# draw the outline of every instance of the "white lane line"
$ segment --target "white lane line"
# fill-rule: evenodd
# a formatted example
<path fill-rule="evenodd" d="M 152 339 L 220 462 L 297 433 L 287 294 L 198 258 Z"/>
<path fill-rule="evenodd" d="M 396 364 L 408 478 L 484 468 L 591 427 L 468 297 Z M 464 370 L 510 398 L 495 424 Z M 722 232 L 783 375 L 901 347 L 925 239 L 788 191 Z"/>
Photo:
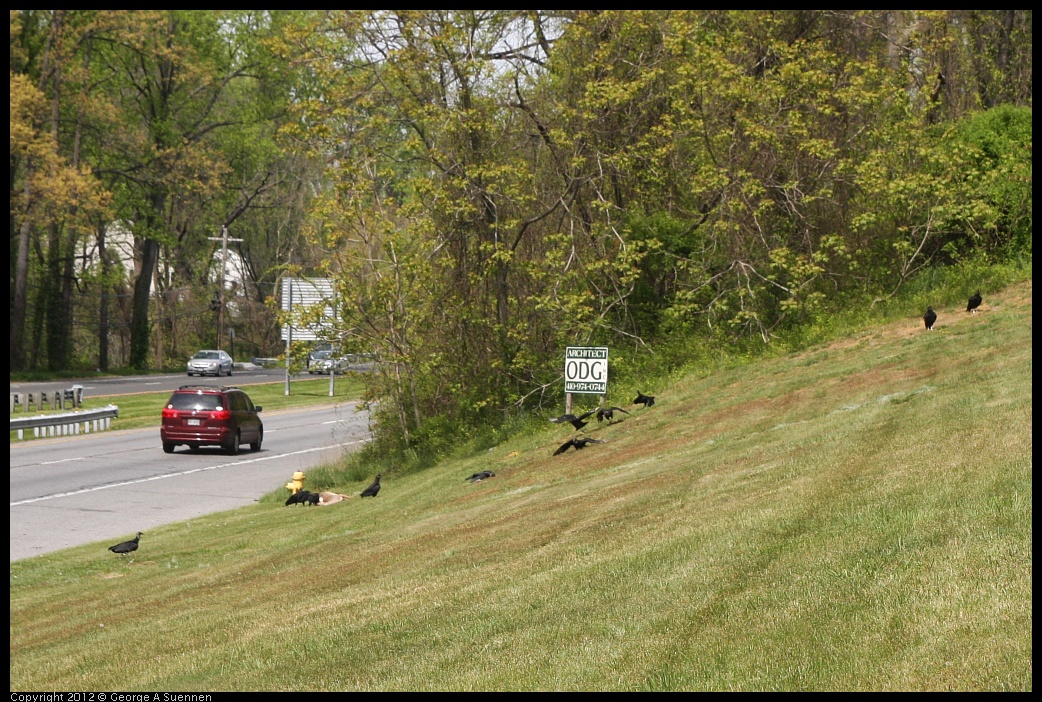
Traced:
<path fill-rule="evenodd" d="M 85 460 L 85 457 L 74 457 L 76 458 L 63 459 L 52 461 L 41 462 L 40 465 L 49 465 L 67 462 Z"/>
<path fill-rule="evenodd" d="M 145 478 L 98 486 L 67 492 L 54 494 L 12 502 L 10 502 L 10 507 L 101 490 L 175 477 L 213 470 L 221 468 L 235 466 L 298 455 L 366 442 L 369 439 L 363 439 L 343 443 L 308 449 L 290 453 L 281 454 L 193 469 L 176 473 L 164 474 Z"/>

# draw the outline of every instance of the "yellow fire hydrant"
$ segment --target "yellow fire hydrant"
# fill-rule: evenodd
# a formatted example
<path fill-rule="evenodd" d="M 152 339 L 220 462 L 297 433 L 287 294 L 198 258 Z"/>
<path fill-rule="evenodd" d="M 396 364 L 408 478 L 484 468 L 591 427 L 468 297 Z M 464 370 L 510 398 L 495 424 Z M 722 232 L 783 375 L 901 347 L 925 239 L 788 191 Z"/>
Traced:
<path fill-rule="evenodd" d="M 284 486 L 293 494 L 295 494 L 303 488 L 303 483 L 306 477 L 304 473 L 300 471 L 296 471 L 292 476 L 292 480 Z"/>

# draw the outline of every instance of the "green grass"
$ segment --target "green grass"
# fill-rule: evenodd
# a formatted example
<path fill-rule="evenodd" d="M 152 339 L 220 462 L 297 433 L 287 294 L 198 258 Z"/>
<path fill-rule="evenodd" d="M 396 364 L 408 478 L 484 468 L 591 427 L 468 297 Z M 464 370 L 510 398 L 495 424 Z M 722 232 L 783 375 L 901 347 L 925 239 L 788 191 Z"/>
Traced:
<path fill-rule="evenodd" d="M 255 405 L 259 405 L 267 412 L 278 410 L 340 402 L 360 398 L 365 387 L 360 379 L 345 376 L 337 378 L 334 384 L 334 394 L 330 397 L 328 377 L 323 379 L 291 380 L 291 395 L 285 395 L 285 382 L 253 384 L 237 384 L 229 379 L 222 383 L 216 381 L 208 383 L 204 381 L 199 384 L 235 385 L 246 390 Z M 80 410 L 100 409 L 114 403 L 119 409 L 119 416 L 111 421 L 110 430 L 156 427 L 160 425 L 162 408 L 171 395 L 170 391 L 107 396 L 86 396 Z M 19 417 L 66 413 L 73 410 L 51 410 L 23 412 L 19 410 L 10 417 Z M 10 433 L 10 441 L 17 441 L 16 431 Z M 31 431 L 27 431 L 25 440 L 32 440 Z M 188 379 L 185 384 L 191 384 L 192 380 Z"/>
<path fill-rule="evenodd" d="M 606 443 L 552 457 L 569 432 L 555 425 L 466 459 L 443 463 L 422 472 L 386 476 L 378 499 L 352 499 L 328 508 L 282 507 L 278 489 L 255 506 L 150 530 L 131 564 L 94 544 L 11 563 L 11 690 L 487 690 L 821 690 L 1032 690 L 1031 281 L 990 294 L 980 315 L 935 305 L 944 322 L 927 334 L 918 318 L 881 325 L 828 344 L 652 389 L 657 404 L 611 425 L 587 427 Z M 486 468 L 498 476 L 474 485 L 463 478 Z M 339 484 L 339 491 L 357 495 L 368 480 Z"/>

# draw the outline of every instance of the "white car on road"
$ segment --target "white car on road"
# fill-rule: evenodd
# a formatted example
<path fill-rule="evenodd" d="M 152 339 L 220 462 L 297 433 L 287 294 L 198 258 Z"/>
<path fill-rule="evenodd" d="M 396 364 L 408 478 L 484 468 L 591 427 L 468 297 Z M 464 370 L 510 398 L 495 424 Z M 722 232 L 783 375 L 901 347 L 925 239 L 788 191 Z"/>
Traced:
<path fill-rule="evenodd" d="M 232 376 L 234 362 L 228 353 L 222 350 L 199 350 L 187 363 L 187 376 L 200 375 L 212 375 L 219 377 L 223 375 Z"/>

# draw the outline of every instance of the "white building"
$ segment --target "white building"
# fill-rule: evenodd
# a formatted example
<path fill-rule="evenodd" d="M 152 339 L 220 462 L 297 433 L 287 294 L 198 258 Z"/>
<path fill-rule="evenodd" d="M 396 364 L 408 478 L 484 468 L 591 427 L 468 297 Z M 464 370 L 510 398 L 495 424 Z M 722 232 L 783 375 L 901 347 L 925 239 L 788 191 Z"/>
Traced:
<path fill-rule="evenodd" d="M 128 280 L 134 280 L 138 274 L 138 264 L 135 254 L 133 233 L 120 222 L 109 225 L 106 232 L 106 248 L 110 256 L 116 257 L 123 264 Z M 238 252 L 229 246 L 224 264 L 224 289 L 229 290 L 241 288 L 246 277 L 244 261 Z M 77 256 L 76 269 L 77 273 L 101 264 L 96 239 L 83 244 L 82 253 Z M 169 264 L 161 249 L 152 285 L 153 295 L 156 288 L 156 280 L 165 280 L 167 290 L 173 287 L 173 267 Z M 224 251 L 219 242 L 215 242 L 216 248 L 213 254 L 208 279 L 215 287 L 219 286 L 221 278 L 221 268 Z"/>

